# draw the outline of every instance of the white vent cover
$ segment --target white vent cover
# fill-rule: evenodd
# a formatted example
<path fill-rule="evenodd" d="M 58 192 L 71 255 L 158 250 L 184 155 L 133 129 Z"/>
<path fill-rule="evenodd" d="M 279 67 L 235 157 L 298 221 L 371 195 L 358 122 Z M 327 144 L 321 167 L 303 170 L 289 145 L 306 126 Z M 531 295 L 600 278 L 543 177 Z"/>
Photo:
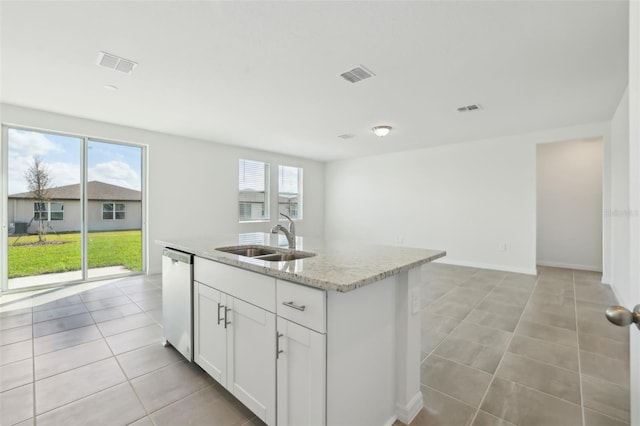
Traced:
<path fill-rule="evenodd" d="M 105 52 L 100 52 L 97 61 L 97 65 L 124 73 L 131 74 L 137 65 L 137 63 Z"/>
<path fill-rule="evenodd" d="M 481 106 L 478 104 L 471 104 L 473 105 L 469 105 L 460 107 L 457 108 L 457 111 L 461 112 L 476 111 L 481 109 Z"/>
<path fill-rule="evenodd" d="M 339 76 L 352 83 L 355 83 L 371 77 L 376 75 L 365 68 L 365 67 L 361 65 L 343 73 Z"/>
<path fill-rule="evenodd" d="M 355 137 L 357 136 L 354 134 L 346 133 L 348 134 L 343 134 L 338 136 L 339 138 L 347 140 L 346 139 L 356 138 Z"/>

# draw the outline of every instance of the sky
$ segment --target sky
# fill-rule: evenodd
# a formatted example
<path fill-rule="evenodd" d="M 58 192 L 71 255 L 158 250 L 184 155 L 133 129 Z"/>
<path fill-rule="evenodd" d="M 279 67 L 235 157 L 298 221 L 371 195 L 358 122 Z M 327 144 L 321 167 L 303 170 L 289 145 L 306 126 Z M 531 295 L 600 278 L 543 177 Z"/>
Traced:
<path fill-rule="evenodd" d="M 8 191 L 9 195 L 28 191 L 25 173 L 36 157 L 40 158 L 44 165 L 50 172 L 52 179 L 52 187 L 76 184 L 80 182 L 82 139 L 74 137 L 56 135 L 16 129 L 9 129 L 8 136 Z M 142 151 L 139 147 L 89 140 L 88 153 L 88 181 L 94 180 L 137 190 L 141 190 L 141 159 Z"/>

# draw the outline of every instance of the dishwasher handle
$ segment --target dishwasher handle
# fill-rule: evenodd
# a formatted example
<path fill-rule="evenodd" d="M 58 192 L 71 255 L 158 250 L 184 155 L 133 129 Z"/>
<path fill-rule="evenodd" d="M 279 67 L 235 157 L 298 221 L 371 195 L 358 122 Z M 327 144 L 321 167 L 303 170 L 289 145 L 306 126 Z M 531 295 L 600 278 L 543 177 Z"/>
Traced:
<path fill-rule="evenodd" d="M 177 262 L 189 264 L 193 264 L 193 255 L 189 253 L 167 248 L 165 248 L 162 253 L 164 257 L 171 259 L 173 263 L 177 263 Z"/>

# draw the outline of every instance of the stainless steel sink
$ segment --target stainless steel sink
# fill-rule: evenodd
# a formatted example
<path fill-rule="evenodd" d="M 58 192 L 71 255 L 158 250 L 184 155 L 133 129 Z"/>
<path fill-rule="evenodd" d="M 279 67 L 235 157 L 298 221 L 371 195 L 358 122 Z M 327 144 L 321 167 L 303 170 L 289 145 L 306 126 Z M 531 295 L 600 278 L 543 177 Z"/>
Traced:
<path fill-rule="evenodd" d="M 315 253 L 295 251 L 294 252 L 280 253 L 273 254 L 253 257 L 265 261 L 273 261 L 277 262 L 284 261 L 290 261 L 315 256 Z"/>
<path fill-rule="evenodd" d="M 248 257 L 255 257 L 265 255 L 271 255 L 279 253 L 277 250 L 271 248 L 263 247 L 249 246 L 247 247 L 226 247 L 216 248 L 216 250 L 238 255 Z"/>
<path fill-rule="evenodd" d="M 289 261 L 311 257 L 317 255 L 314 253 L 295 250 L 279 249 L 267 246 L 247 245 L 249 246 L 242 246 L 222 247 L 216 248 L 216 250 L 228 253 L 260 260 L 274 262 L 278 262 Z"/>

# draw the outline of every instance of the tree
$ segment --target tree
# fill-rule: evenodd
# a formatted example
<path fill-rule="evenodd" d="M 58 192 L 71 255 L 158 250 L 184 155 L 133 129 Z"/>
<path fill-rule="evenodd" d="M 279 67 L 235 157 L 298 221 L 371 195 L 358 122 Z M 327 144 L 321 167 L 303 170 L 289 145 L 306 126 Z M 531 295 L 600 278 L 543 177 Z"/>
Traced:
<path fill-rule="evenodd" d="M 25 172 L 25 178 L 27 182 L 27 187 L 32 194 L 35 201 L 34 212 L 34 216 L 32 220 L 36 220 L 39 224 L 37 230 L 40 243 L 46 240 L 46 225 L 45 223 L 48 218 L 48 203 L 50 199 L 49 193 L 52 183 L 52 177 L 49 169 L 42 161 L 39 157 L 34 157 L 30 166 Z"/>

